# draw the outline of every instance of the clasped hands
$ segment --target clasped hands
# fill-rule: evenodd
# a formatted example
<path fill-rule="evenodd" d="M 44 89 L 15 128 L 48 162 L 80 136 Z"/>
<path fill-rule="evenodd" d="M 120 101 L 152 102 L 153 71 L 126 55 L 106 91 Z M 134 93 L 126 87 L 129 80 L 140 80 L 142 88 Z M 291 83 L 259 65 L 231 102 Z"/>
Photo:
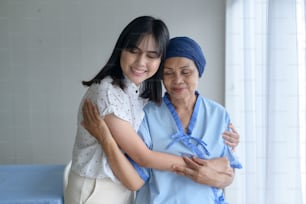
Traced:
<path fill-rule="evenodd" d="M 224 157 L 206 160 L 195 157 L 190 158 L 185 156 L 183 158 L 187 166 L 177 165 L 172 165 L 173 171 L 178 174 L 184 176 L 188 177 L 198 183 L 216 187 L 223 188 L 227 186 L 232 182 L 234 175 L 234 170 L 230 166 L 228 159 Z"/>
<path fill-rule="evenodd" d="M 234 170 L 230 167 L 229 162 L 225 157 L 206 160 L 194 157 L 189 157 L 183 156 L 186 165 L 182 166 L 178 165 L 172 165 L 173 172 L 188 177 L 198 183 L 204 184 L 221 188 L 228 186 L 232 182 L 234 175 Z M 87 99 L 84 102 L 82 109 L 83 113 L 83 120 L 81 123 L 84 128 L 94 137 L 101 143 L 108 139 L 113 140 L 111 133 L 102 117 L 100 115 L 97 106 Z M 234 132 L 228 132 L 223 135 L 223 137 L 229 137 L 233 139 L 228 143 L 234 144 L 233 148 L 238 144 L 239 140 L 239 135 L 232 125 L 231 124 L 231 128 Z"/>

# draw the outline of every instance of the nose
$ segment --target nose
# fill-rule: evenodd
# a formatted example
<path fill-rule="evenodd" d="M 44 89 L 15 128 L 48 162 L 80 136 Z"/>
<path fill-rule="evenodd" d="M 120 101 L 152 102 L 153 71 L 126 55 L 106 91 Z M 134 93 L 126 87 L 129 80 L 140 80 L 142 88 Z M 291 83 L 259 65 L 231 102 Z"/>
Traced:
<path fill-rule="evenodd" d="M 139 66 L 144 66 L 146 62 L 146 59 L 145 54 L 141 53 L 142 54 L 137 55 L 136 60 L 136 64 Z"/>
<path fill-rule="evenodd" d="M 183 78 L 181 74 L 179 73 L 174 73 L 174 75 L 173 79 L 176 84 L 182 83 L 183 82 Z"/>

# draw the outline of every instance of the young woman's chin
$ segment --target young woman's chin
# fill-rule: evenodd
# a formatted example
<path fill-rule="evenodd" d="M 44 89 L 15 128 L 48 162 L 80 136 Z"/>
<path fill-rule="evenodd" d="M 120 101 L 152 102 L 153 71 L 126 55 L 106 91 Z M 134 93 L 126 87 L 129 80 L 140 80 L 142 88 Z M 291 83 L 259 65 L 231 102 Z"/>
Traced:
<path fill-rule="evenodd" d="M 148 77 L 148 75 L 144 73 L 145 74 L 131 74 L 128 76 L 129 80 L 133 82 L 134 84 L 138 85 L 142 83 L 144 81 L 150 77 L 149 75 Z"/>

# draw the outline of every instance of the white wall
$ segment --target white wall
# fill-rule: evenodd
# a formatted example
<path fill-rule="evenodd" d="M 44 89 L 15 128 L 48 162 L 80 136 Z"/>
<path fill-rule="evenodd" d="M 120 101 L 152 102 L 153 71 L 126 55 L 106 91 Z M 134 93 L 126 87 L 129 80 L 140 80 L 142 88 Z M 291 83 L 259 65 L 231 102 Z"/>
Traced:
<path fill-rule="evenodd" d="M 163 19 L 167 24 L 170 30 L 171 36 L 186 35 L 192 37 L 201 44 L 207 59 L 207 66 L 199 88 L 202 94 L 223 104 L 224 98 L 224 85 L 225 5 L 225 0 L 175 0 L 169 1 L 157 0 L 153 1 L 141 0 L 114 0 L 110 1 L 88 0 L 0 0 L 0 7 L 0 164 L 19 163 L 40 163 L 44 164 L 65 163 L 70 160 L 72 148 L 76 131 L 76 116 L 80 100 L 85 90 L 81 85 L 81 80 L 87 80 L 94 76 L 105 62 L 109 55 L 119 34 L 125 25 L 136 16 L 143 15 L 152 15 Z"/>

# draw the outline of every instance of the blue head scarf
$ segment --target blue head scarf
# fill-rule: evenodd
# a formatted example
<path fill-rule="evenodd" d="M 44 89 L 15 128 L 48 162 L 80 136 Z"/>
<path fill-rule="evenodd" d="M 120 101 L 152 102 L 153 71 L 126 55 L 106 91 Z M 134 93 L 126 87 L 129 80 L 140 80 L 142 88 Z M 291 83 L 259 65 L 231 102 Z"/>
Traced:
<path fill-rule="evenodd" d="M 199 73 L 199 77 L 201 77 L 204 71 L 205 65 L 206 65 L 206 61 L 203 53 L 201 48 L 198 43 L 191 39 L 192 38 L 184 37 L 175 37 L 171 39 L 167 48 L 166 55 L 166 59 L 173 57 L 185 57 L 190 59 L 193 60 L 197 68 Z"/>

